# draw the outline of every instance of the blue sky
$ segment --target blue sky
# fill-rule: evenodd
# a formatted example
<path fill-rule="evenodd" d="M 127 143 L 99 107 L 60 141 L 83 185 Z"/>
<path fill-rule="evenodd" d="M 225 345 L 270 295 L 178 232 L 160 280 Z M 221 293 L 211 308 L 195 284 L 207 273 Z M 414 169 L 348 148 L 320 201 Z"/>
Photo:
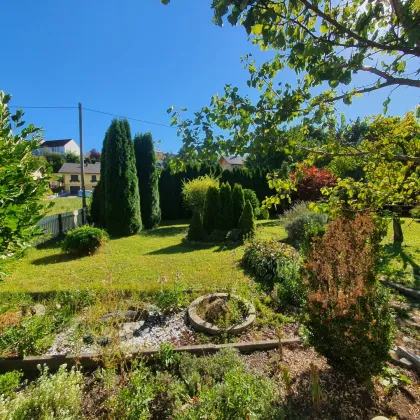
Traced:
<path fill-rule="evenodd" d="M 212 95 L 223 91 L 224 84 L 229 83 L 246 90 L 247 73 L 240 62 L 240 56 L 252 52 L 257 61 L 269 57 L 270 52 L 261 52 L 251 45 L 243 28 L 233 28 L 229 25 L 219 28 L 212 24 L 212 13 L 209 0 L 173 0 L 169 6 L 162 6 L 158 0 L 73 0 L 68 2 L 53 0 L 5 1 L 2 7 L 2 32 L 8 35 L 2 46 L 2 65 L 0 69 L 0 89 L 14 96 L 11 105 L 28 106 L 76 106 L 81 101 L 84 107 L 170 125 L 166 109 L 172 105 L 194 111 L 208 104 Z M 77 109 L 49 110 L 26 109 L 24 119 L 44 128 L 46 139 L 72 138 L 79 142 Z M 112 117 L 85 111 L 84 116 L 85 151 L 102 146 L 103 137 Z M 133 134 L 137 132 L 152 131 L 155 140 L 161 140 L 160 150 L 176 152 L 182 144 L 174 129 L 130 121 Z M 388 92 L 379 92 L 357 99 L 351 107 L 341 107 L 350 119 L 380 112 Z M 399 115 L 413 108 L 419 101 L 419 96 L 401 87 L 394 94 L 388 113 Z M 294 73 L 288 70 L 282 74 L 283 81 L 293 84 L 296 78 Z"/>

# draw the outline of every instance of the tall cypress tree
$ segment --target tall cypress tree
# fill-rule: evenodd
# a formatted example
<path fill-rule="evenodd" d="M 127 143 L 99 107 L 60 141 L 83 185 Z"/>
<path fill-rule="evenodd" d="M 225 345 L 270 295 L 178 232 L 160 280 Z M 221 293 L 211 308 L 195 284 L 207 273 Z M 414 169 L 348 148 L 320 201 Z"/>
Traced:
<path fill-rule="evenodd" d="M 100 199 L 99 204 L 99 218 L 98 223 L 101 227 L 106 228 L 106 206 L 105 204 L 107 199 L 106 192 L 106 168 L 107 144 L 108 132 L 106 132 L 103 144 L 101 155 L 100 181 L 101 185 L 100 197 L 96 197 Z"/>
<path fill-rule="evenodd" d="M 208 187 L 204 208 L 203 221 L 203 226 L 206 232 L 210 234 L 217 228 L 220 217 L 220 198 L 219 189 L 216 187 Z"/>
<path fill-rule="evenodd" d="M 236 228 L 238 225 L 239 220 L 243 212 L 245 205 L 245 198 L 243 189 L 241 185 L 237 184 L 235 184 L 232 194 L 233 208 L 233 215 L 234 227 Z"/>
<path fill-rule="evenodd" d="M 227 231 L 234 228 L 234 216 L 233 211 L 232 192 L 231 187 L 229 183 L 223 183 L 220 189 L 220 193 L 221 213 L 219 221 L 219 229 L 223 231 Z"/>
<path fill-rule="evenodd" d="M 142 227 L 140 211 L 140 201 L 133 143 L 131 136 L 131 131 L 127 120 L 122 120 L 114 119 L 111 124 L 108 130 L 105 142 L 106 142 L 105 171 L 105 218 L 107 230 L 111 235 L 120 236 L 128 236 L 137 233 Z"/>
<path fill-rule="evenodd" d="M 140 196 L 141 215 L 143 224 L 146 229 L 152 229 L 158 226 L 161 220 L 161 213 L 159 195 L 159 180 L 158 171 L 156 165 L 157 160 L 154 148 L 152 134 L 149 132 L 144 134 L 136 134 L 134 141 L 134 146 Z"/>

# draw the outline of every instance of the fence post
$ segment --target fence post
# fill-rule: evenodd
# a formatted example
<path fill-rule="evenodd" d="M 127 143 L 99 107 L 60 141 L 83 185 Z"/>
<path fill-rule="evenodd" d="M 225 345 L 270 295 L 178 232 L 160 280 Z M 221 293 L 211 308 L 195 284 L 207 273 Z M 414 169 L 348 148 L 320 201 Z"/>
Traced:
<path fill-rule="evenodd" d="M 62 232 L 63 234 L 63 229 L 62 214 L 60 214 L 62 213 L 58 214 L 58 230 L 59 230 L 58 234 L 59 236 Z"/>

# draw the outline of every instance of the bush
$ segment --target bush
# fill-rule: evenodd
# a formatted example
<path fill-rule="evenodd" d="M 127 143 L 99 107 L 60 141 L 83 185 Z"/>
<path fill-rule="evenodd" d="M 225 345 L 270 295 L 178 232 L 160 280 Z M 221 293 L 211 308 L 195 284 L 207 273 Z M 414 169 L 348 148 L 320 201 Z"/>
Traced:
<path fill-rule="evenodd" d="M 303 164 L 294 174 L 289 175 L 291 179 L 296 181 L 297 197 L 299 200 L 312 201 L 316 201 L 322 197 L 321 189 L 327 187 L 335 186 L 336 180 L 330 171 L 324 168 L 309 167 Z"/>
<path fill-rule="evenodd" d="M 207 236 L 203 226 L 202 216 L 201 215 L 198 211 L 194 211 L 193 214 L 189 227 L 187 238 L 192 241 L 205 241 Z"/>
<path fill-rule="evenodd" d="M 232 192 L 233 210 L 234 228 L 237 228 L 239 220 L 242 214 L 243 210 L 245 206 L 245 198 L 244 191 L 241 185 L 237 184 L 235 184 L 235 185 Z"/>
<path fill-rule="evenodd" d="M 203 215 L 207 192 L 210 187 L 218 188 L 219 180 L 210 175 L 206 175 L 187 181 L 183 181 L 182 190 L 182 195 L 187 207 L 194 211 L 197 211 Z"/>
<path fill-rule="evenodd" d="M 256 193 L 252 190 L 250 189 L 244 189 L 245 202 L 246 201 L 250 201 L 251 204 L 254 212 L 254 215 L 256 218 L 260 216 L 261 211 L 260 206 L 260 202 L 257 197 Z"/>
<path fill-rule="evenodd" d="M 33 382 L 25 389 L 9 398 L 0 398 L 0 412 L 2 415 L 2 419 L 18 420 L 31 419 L 47 419 L 68 420 L 81 418 L 82 389 L 83 385 L 83 375 L 78 371 L 74 369 L 67 371 L 65 365 L 62 365 L 56 374 L 50 375 L 47 368 L 41 369 L 41 374 L 39 378 Z"/>
<path fill-rule="evenodd" d="M 299 245 L 302 249 L 304 253 L 308 252 L 313 237 L 321 235 L 324 233 L 328 218 L 327 214 L 322 214 L 316 213 L 308 207 L 310 203 L 306 202 L 298 202 L 289 210 L 284 213 L 282 217 L 282 222 L 283 222 L 288 235 L 288 239 L 293 243 Z"/>
<path fill-rule="evenodd" d="M 299 253 L 292 246 L 272 240 L 252 240 L 247 243 L 242 261 L 245 266 L 250 269 L 258 280 L 267 283 L 271 286 L 275 285 L 278 297 L 281 302 L 299 306 L 304 303 L 306 295 L 306 288 L 301 277 L 301 263 Z"/>
<path fill-rule="evenodd" d="M 206 229 L 207 234 L 211 234 L 216 228 L 219 222 L 221 205 L 220 202 L 220 196 L 218 187 L 213 186 L 208 188 L 205 202 L 203 218 L 203 224 L 205 231 Z"/>
<path fill-rule="evenodd" d="M 63 250 L 67 252 L 75 253 L 81 255 L 88 255 L 94 252 L 108 239 L 108 235 L 104 230 L 86 225 L 79 227 L 74 229 L 67 232 L 63 244 Z"/>
<path fill-rule="evenodd" d="M 358 215 L 352 220 L 341 217 L 330 223 L 324 236 L 316 239 L 309 254 L 306 268 L 309 287 L 306 324 L 309 341 L 317 351 L 324 355 L 332 366 L 353 375 L 362 381 L 380 373 L 389 356 L 388 355 L 392 342 L 393 322 L 389 304 L 389 296 L 383 288 L 376 283 L 375 268 L 375 245 L 372 239 L 376 236 L 375 223 L 369 215 Z"/>
<path fill-rule="evenodd" d="M 278 411 L 274 405 L 279 395 L 273 382 L 257 374 L 247 372 L 243 363 L 232 350 L 222 350 L 218 355 L 198 359 L 193 356 L 184 357 L 187 362 L 181 363 L 180 370 L 195 402 L 184 410 L 177 413 L 175 419 L 196 419 L 209 418 L 209 414 L 216 419 L 264 419 L 277 418 Z"/>
<path fill-rule="evenodd" d="M 243 236 L 251 237 L 255 235 L 256 228 L 253 210 L 250 202 L 248 200 L 245 205 L 245 207 L 238 224 L 238 228 L 242 230 L 243 234 Z"/>
<path fill-rule="evenodd" d="M 235 227 L 234 218 L 233 208 L 232 191 L 229 183 L 223 183 L 220 189 L 220 200 L 221 206 L 220 217 L 218 221 L 218 226 L 220 230 L 227 231 Z"/>
<path fill-rule="evenodd" d="M 12 371 L 0 375 L 0 395 L 7 397 L 13 394 L 17 390 L 20 385 L 20 383 L 23 373 L 19 371 Z"/>

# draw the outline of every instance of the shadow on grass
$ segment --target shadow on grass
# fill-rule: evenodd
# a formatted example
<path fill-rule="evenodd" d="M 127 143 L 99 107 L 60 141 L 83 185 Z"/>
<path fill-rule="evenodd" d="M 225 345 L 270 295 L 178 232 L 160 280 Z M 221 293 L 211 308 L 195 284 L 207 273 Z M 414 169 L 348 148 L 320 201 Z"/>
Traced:
<path fill-rule="evenodd" d="M 173 226 L 166 226 L 160 227 L 156 229 L 150 230 L 146 230 L 141 233 L 142 236 L 153 237 L 166 237 L 178 235 L 182 233 L 187 231 L 187 227 L 185 226 L 175 226 L 171 225 Z"/>
<path fill-rule="evenodd" d="M 82 258 L 86 256 L 83 255 L 71 254 L 64 253 L 60 253 L 58 254 L 54 254 L 39 258 L 32 261 L 31 264 L 36 266 L 40 265 L 44 265 L 55 264 L 66 262 L 77 260 Z"/>
<path fill-rule="evenodd" d="M 383 246 L 382 251 L 383 261 L 384 259 L 383 266 L 385 267 L 390 264 L 392 264 L 392 260 L 396 259 L 402 261 L 403 266 L 403 270 L 398 270 L 395 274 L 403 276 L 405 274 L 407 267 L 411 267 L 413 271 L 414 277 L 414 284 L 415 288 L 420 289 L 420 266 L 413 258 L 410 254 L 406 252 L 401 243 L 395 243 L 393 244 L 388 244 Z"/>
<path fill-rule="evenodd" d="M 267 220 L 263 221 L 259 221 L 257 224 L 258 227 L 262 227 L 260 226 L 267 227 L 281 227 L 282 225 L 279 220 Z"/>
<path fill-rule="evenodd" d="M 152 251 L 145 255 L 163 255 L 178 254 L 191 252 L 196 251 L 197 251 L 204 248 L 188 244 L 182 243 L 177 244 L 173 245 L 153 251 Z"/>

